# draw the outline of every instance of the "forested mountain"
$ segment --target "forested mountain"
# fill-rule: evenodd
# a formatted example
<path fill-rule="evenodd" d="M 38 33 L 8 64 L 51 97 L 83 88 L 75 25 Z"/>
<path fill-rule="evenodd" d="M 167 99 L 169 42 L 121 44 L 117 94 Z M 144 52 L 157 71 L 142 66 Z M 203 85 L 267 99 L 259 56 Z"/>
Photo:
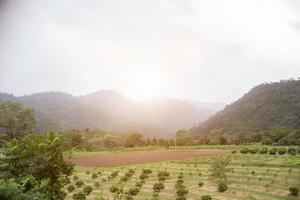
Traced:
<path fill-rule="evenodd" d="M 34 108 L 38 123 L 38 129 L 43 130 L 50 128 L 61 130 L 66 129 L 97 129 L 119 133 L 123 133 L 132 129 L 140 131 L 146 135 L 151 136 L 173 135 L 178 129 L 191 127 L 200 121 L 203 121 L 214 115 L 219 107 L 214 104 L 206 104 L 199 102 L 196 104 L 189 101 L 176 99 L 166 98 L 149 101 L 137 102 L 127 98 L 120 94 L 114 91 L 109 90 L 107 91 L 101 91 L 78 97 L 62 92 L 43 92 L 19 97 L 15 97 L 4 93 L 0 94 L 0 99 L 7 99 L 20 101 L 26 105 Z"/>
<path fill-rule="evenodd" d="M 191 130 L 194 135 L 215 134 L 213 133 L 224 134 L 235 134 L 241 132 L 251 133 L 258 129 L 273 130 L 279 127 L 286 127 L 292 129 L 300 129 L 300 79 L 296 80 L 292 80 L 269 83 L 262 84 L 255 87 L 246 94 L 243 97 L 229 105 L 205 122 L 199 124 Z"/>

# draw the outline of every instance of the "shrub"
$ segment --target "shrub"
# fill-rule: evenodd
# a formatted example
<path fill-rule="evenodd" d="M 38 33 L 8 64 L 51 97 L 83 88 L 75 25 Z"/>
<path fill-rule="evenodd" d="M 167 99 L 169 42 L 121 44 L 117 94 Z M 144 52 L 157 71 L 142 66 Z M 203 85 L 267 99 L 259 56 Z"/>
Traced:
<path fill-rule="evenodd" d="M 94 185 L 94 187 L 99 188 L 100 187 L 100 183 L 99 182 L 95 182 Z"/>
<path fill-rule="evenodd" d="M 71 192 L 75 190 L 75 189 L 74 185 L 69 185 L 67 188 L 68 191 Z"/>
<path fill-rule="evenodd" d="M 212 200 L 212 197 L 209 195 L 203 195 L 202 197 L 201 195 L 201 200 Z"/>
<path fill-rule="evenodd" d="M 149 178 L 148 177 L 148 175 L 143 173 L 144 174 L 141 174 L 139 178 L 142 180 Z"/>
<path fill-rule="evenodd" d="M 119 172 L 117 171 L 115 171 L 111 173 L 109 177 L 112 179 L 116 177 L 117 177 Z"/>
<path fill-rule="evenodd" d="M 74 184 L 78 187 L 82 187 L 80 186 L 84 185 L 83 181 L 78 181 Z"/>
<path fill-rule="evenodd" d="M 165 188 L 163 183 L 159 182 L 160 183 L 156 183 L 153 185 L 153 189 L 155 192 L 159 192 Z"/>
<path fill-rule="evenodd" d="M 264 147 L 260 149 L 259 153 L 262 154 L 267 154 L 268 152 L 268 148 Z"/>
<path fill-rule="evenodd" d="M 203 187 L 204 184 L 201 180 L 198 184 L 199 187 Z"/>
<path fill-rule="evenodd" d="M 85 195 L 89 195 L 93 190 L 94 189 L 90 186 L 86 186 L 85 188 L 84 186 L 83 192 Z"/>
<path fill-rule="evenodd" d="M 269 149 L 269 154 L 272 155 L 276 155 L 277 153 L 277 149 L 276 148 L 273 148 Z"/>
<path fill-rule="evenodd" d="M 218 191 L 221 192 L 225 192 L 228 188 L 226 183 L 224 182 L 220 182 L 218 185 Z"/>
<path fill-rule="evenodd" d="M 279 148 L 278 149 L 278 154 L 282 155 L 286 153 L 287 151 L 287 149 L 283 147 Z"/>
<path fill-rule="evenodd" d="M 252 154 L 256 154 L 259 150 L 257 148 L 253 148 L 248 151 Z"/>
<path fill-rule="evenodd" d="M 136 196 L 140 191 L 139 188 L 135 187 L 134 188 L 130 188 L 127 193 L 132 196 Z"/>
<path fill-rule="evenodd" d="M 141 173 L 146 174 L 151 174 L 152 172 L 152 170 L 150 169 L 143 169 L 143 172 Z"/>
<path fill-rule="evenodd" d="M 95 179 L 99 176 L 97 174 L 92 174 L 92 179 Z"/>
<path fill-rule="evenodd" d="M 110 191 L 111 193 L 115 193 L 119 191 L 118 187 L 114 186 L 111 186 Z"/>
<path fill-rule="evenodd" d="M 290 189 L 289 187 L 290 194 L 293 196 L 298 196 L 299 192 L 299 189 L 296 187 L 291 187 Z"/>
<path fill-rule="evenodd" d="M 133 200 L 133 197 L 129 195 L 126 195 L 125 198 L 125 200 Z"/>
<path fill-rule="evenodd" d="M 78 180 L 78 176 L 74 175 L 73 178 L 73 180 Z"/>
<path fill-rule="evenodd" d="M 230 152 L 233 154 L 236 154 L 236 150 L 234 150 Z"/>
<path fill-rule="evenodd" d="M 129 178 L 128 176 L 125 176 L 121 177 L 120 181 L 122 182 L 126 182 L 130 179 Z"/>
<path fill-rule="evenodd" d="M 140 182 L 136 182 L 135 186 L 138 187 L 142 187 L 143 185 L 143 183 L 139 181 Z"/>
<path fill-rule="evenodd" d="M 177 188 L 176 194 L 179 196 L 185 196 L 188 192 L 188 190 L 187 190 L 183 187 L 178 189 Z"/>
<path fill-rule="evenodd" d="M 178 179 L 176 183 L 179 184 L 183 184 L 185 182 L 181 179 L 179 179 L 179 181 Z"/>
<path fill-rule="evenodd" d="M 179 196 L 175 199 L 178 200 L 186 200 L 186 197 L 184 196 Z"/>
<path fill-rule="evenodd" d="M 288 154 L 292 155 L 296 155 L 297 153 L 297 149 L 293 147 L 289 147 L 287 151 L 288 153 Z"/>
<path fill-rule="evenodd" d="M 75 200 L 85 200 L 86 198 L 86 196 L 82 193 L 81 192 L 73 194 L 72 199 Z"/>
<path fill-rule="evenodd" d="M 249 150 L 248 148 L 244 148 L 240 150 L 240 153 L 245 154 L 246 154 L 250 151 Z"/>

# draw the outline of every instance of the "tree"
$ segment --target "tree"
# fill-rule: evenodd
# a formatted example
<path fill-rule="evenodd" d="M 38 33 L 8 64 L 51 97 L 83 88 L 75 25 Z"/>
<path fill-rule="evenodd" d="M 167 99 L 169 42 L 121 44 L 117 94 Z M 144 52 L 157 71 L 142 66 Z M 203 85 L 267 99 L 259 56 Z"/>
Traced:
<path fill-rule="evenodd" d="M 187 130 L 183 129 L 181 130 L 179 130 L 176 134 L 176 145 L 178 146 L 182 146 L 187 145 L 192 143 L 193 139 L 191 135 Z"/>
<path fill-rule="evenodd" d="M 73 170 L 73 165 L 64 159 L 63 154 L 63 142 L 60 136 L 51 132 L 47 134 L 26 135 L 18 140 L 14 139 L 5 144 L 1 150 L 2 158 L 0 162 L 1 168 L 1 175 L 3 175 L 3 185 L 17 185 L 23 195 L 34 195 L 35 199 L 56 200 L 60 200 L 64 199 L 65 195 L 63 188 Z"/>
<path fill-rule="evenodd" d="M 220 158 L 215 158 L 211 163 L 211 167 L 210 169 L 211 173 L 211 177 L 214 179 L 218 180 L 219 183 L 228 181 L 227 180 L 227 174 L 225 174 L 231 170 L 228 166 L 230 163 L 230 158 L 228 157 L 222 158 L 224 157 L 218 157 Z"/>
<path fill-rule="evenodd" d="M 78 148 L 81 144 L 82 146 L 83 142 L 82 135 L 80 133 L 76 132 L 75 131 L 72 135 L 72 138 L 71 143 L 72 147 L 76 147 Z"/>
<path fill-rule="evenodd" d="M 0 101 L 0 134 L 2 142 L 13 139 L 14 138 L 20 138 L 25 132 L 30 133 L 30 132 L 34 131 L 36 123 L 33 112 L 33 109 L 23 106 L 21 103 L 12 101 Z"/>
<path fill-rule="evenodd" d="M 125 136 L 125 146 L 128 147 L 141 146 L 143 144 L 144 140 L 144 139 L 143 135 L 139 133 L 134 131 L 134 132 L 129 133 L 126 135 Z"/>

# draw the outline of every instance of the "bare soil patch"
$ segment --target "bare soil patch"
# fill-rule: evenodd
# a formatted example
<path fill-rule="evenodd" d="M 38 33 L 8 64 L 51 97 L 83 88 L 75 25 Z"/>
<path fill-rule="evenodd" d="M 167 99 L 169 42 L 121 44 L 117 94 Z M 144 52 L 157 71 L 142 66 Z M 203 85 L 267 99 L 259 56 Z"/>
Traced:
<path fill-rule="evenodd" d="M 70 160 L 77 165 L 83 167 L 104 167 L 134 164 L 145 163 L 164 161 L 180 160 L 185 159 L 201 157 L 221 156 L 227 154 L 229 151 L 221 151 L 209 150 L 205 151 L 175 151 L 141 152 L 134 152 L 123 154 L 114 154 L 100 155 L 84 157 L 75 157 Z"/>

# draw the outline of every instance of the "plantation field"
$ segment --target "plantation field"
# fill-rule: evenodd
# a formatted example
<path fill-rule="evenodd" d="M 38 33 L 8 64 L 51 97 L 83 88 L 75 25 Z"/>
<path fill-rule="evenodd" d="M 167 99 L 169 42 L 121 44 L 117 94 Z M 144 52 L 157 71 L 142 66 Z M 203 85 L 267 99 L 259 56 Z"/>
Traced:
<path fill-rule="evenodd" d="M 90 185 L 94 190 L 85 198 L 90 200 L 101 199 L 113 199 L 114 194 L 110 192 L 111 187 L 116 185 L 124 175 L 130 171 L 133 173 L 125 183 L 124 191 L 128 191 L 131 188 L 135 188 L 135 184 L 139 182 L 143 169 L 150 169 L 153 171 L 148 176 L 140 187 L 138 194 L 132 198 L 139 200 L 152 199 L 153 193 L 153 185 L 159 182 L 157 174 L 161 171 L 167 171 L 169 175 L 166 180 L 162 181 L 165 187 L 160 191 L 157 199 L 168 200 L 173 200 L 177 198 L 175 186 L 178 177 L 182 172 L 185 187 L 189 191 L 185 198 L 193 200 L 201 199 L 201 195 L 211 195 L 212 199 L 219 200 L 293 200 L 298 199 L 289 195 L 289 188 L 295 186 L 300 187 L 300 155 L 259 155 L 261 154 L 251 155 L 234 154 L 229 156 L 231 157 L 231 163 L 229 167 L 232 169 L 228 174 L 228 190 L 223 193 L 218 192 L 214 181 L 210 179 L 210 166 L 211 158 L 204 157 L 174 161 L 163 161 L 154 163 L 140 164 L 111 167 L 76 167 L 74 175 L 70 178 L 72 183 L 75 187 L 75 191 L 69 192 L 66 199 L 71 200 L 74 193 L 83 191 L 84 186 Z M 79 188 L 74 184 L 80 180 L 85 184 Z M 109 178 L 112 173 L 118 171 L 118 174 L 113 178 Z M 203 187 L 198 186 L 200 181 L 203 182 Z"/>
<path fill-rule="evenodd" d="M 133 164 L 145 163 L 161 161 L 165 161 L 178 160 L 190 158 L 200 157 L 221 156 L 229 153 L 229 151 L 215 150 L 209 150 L 177 151 L 173 151 L 167 150 L 169 151 L 150 151 L 126 152 L 111 153 L 101 154 L 97 154 L 86 156 L 78 156 L 71 159 L 76 165 L 84 167 L 110 166 L 126 165 Z"/>

